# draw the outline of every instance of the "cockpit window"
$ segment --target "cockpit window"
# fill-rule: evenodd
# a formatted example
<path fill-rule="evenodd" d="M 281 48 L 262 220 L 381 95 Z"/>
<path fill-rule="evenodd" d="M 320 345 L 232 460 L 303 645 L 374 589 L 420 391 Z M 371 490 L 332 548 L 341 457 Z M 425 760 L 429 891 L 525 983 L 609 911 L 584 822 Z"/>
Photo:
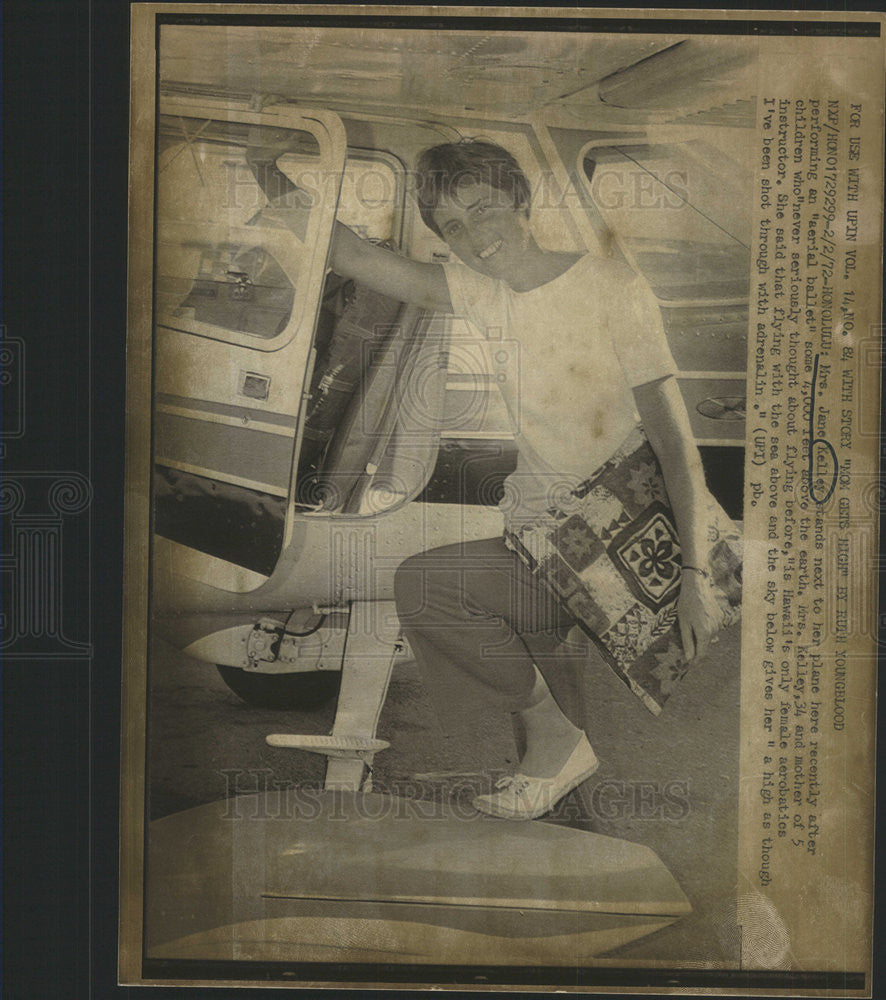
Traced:
<path fill-rule="evenodd" d="M 294 299 L 294 285 L 271 251 L 260 245 L 199 243 L 191 248 L 199 257 L 196 276 L 189 282 L 185 296 L 179 299 L 183 281 L 167 276 L 161 291 L 168 300 L 169 313 L 177 319 L 189 319 L 212 325 L 226 331 L 239 332 L 266 339 L 276 337 L 284 331 L 292 314 Z"/>

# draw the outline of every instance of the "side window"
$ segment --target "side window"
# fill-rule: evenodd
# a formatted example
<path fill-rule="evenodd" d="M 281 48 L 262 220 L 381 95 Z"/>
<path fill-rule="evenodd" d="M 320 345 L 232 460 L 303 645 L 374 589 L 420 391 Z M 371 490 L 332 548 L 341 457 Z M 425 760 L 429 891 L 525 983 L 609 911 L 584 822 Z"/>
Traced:
<path fill-rule="evenodd" d="M 743 195 L 752 178 L 752 172 L 725 152 L 699 140 L 676 143 L 657 143 L 632 141 L 611 145 L 588 144 L 580 155 L 579 174 L 610 231 L 618 235 L 621 246 L 642 272 L 662 304 L 679 301 L 736 299 L 747 296 L 750 236 L 749 199 Z"/>

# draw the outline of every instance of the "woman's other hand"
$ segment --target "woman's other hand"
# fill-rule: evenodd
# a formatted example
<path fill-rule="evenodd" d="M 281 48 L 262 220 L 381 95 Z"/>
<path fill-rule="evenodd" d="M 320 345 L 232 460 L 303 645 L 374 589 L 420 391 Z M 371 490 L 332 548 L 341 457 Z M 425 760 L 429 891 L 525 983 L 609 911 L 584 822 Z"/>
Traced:
<path fill-rule="evenodd" d="M 248 131 L 247 144 L 245 154 L 246 161 L 250 164 L 275 164 L 282 155 L 293 150 L 297 138 L 293 131 L 288 129 L 251 125 Z"/>
<path fill-rule="evenodd" d="M 708 578 L 692 570 L 682 573 L 681 589 L 677 604 L 678 619 L 684 652 L 689 662 L 705 655 L 709 648 L 711 640 L 718 630 L 720 623 L 720 610 L 712 587 Z"/>
<path fill-rule="evenodd" d="M 282 225 L 291 230 L 300 241 L 304 241 L 307 233 L 309 214 L 314 204 L 313 196 L 298 186 L 280 170 L 276 162 L 282 155 L 293 150 L 297 137 L 292 130 L 253 125 L 249 127 L 245 154 L 246 163 L 271 206 L 275 225 Z M 267 214 L 263 211 L 248 224 L 254 224 L 260 220 L 267 220 Z"/>

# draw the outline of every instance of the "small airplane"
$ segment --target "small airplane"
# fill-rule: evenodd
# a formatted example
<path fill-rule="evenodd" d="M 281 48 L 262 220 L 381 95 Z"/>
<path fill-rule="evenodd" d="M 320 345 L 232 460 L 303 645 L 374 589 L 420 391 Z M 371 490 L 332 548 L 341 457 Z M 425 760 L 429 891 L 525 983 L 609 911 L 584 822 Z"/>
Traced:
<path fill-rule="evenodd" d="M 686 915 L 688 900 L 659 860 L 645 847 L 547 824 L 438 823 L 439 839 L 427 840 L 420 822 L 387 826 L 366 822 L 354 802 L 371 792 L 370 762 L 387 745 L 375 735 L 392 668 L 408 656 L 393 609 L 393 575 L 403 558 L 440 544 L 499 535 L 501 485 L 516 464 L 515 440 L 495 382 L 496 354 L 511 349 L 507 339 L 488 343 L 459 316 L 434 315 L 375 294 L 327 269 L 333 220 L 421 261 L 447 261 L 449 248 L 424 226 L 410 196 L 411 169 L 422 148 L 466 136 L 484 136 L 514 151 L 534 186 L 532 221 L 541 244 L 621 256 L 646 278 L 658 300 L 710 488 L 733 519 L 742 518 L 754 81 L 744 48 L 689 38 L 557 34 L 451 31 L 309 32 L 279 28 L 165 25 L 161 31 L 156 140 L 156 257 L 154 317 L 152 628 L 190 656 L 214 665 L 237 696 L 256 706 L 309 708 L 338 695 L 335 724 L 329 737 L 271 734 L 268 741 L 328 756 L 326 787 L 350 798 L 351 822 L 306 825 L 258 824 L 269 861 L 230 906 L 231 858 L 220 802 L 154 822 L 149 840 L 149 922 L 157 955 L 231 955 L 231 924 L 251 927 L 249 957 L 287 956 L 324 899 L 331 920 L 346 921 L 345 902 L 365 899 L 367 920 L 391 925 L 432 910 L 473 956 L 482 952 L 471 908 L 493 907 L 501 961 L 517 961 L 527 938 L 542 935 L 567 955 L 579 935 L 589 956 Z M 251 135 L 289 130 L 292 148 L 277 162 L 312 202 L 303 234 L 277 225 L 245 158 Z M 531 873 L 542 844 L 556 847 L 560 861 L 540 894 L 513 888 L 488 859 L 524 857 Z M 220 878 L 228 893 L 201 886 L 219 905 L 189 923 L 188 830 L 197 831 L 208 880 Z M 354 852 L 350 882 L 321 860 L 334 850 Z M 415 954 L 420 945 L 401 926 L 390 953 Z M 453 843 L 464 861 L 442 890 L 431 874 L 452 869 Z M 326 931 L 297 954 L 317 959 L 330 944 Z M 388 874 L 367 889 L 373 850 Z M 365 933 L 348 954 L 379 958 Z M 531 932 L 514 914 L 535 911 Z"/>

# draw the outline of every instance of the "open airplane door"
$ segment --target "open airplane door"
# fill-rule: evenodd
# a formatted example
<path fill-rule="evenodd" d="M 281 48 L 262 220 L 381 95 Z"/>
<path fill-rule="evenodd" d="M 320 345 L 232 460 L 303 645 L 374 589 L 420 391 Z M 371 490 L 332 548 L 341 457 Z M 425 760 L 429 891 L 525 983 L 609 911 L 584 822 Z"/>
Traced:
<path fill-rule="evenodd" d="M 187 563 L 187 573 L 232 592 L 254 590 L 271 574 L 283 545 L 284 522 L 292 487 L 293 468 L 313 359 L 311 343 L 322 293 L 328 249 L 339 197 L 346 146 L 345 131 L 338 116 L 328 111 L 295 111 L 282 105 L 255 111 L 243 102 L 161 98 L 157 125 L 154 408 L 155 516 L 156 554 L 168 563 Z M 247 146 L 264 141 L 266 128 L 279 140 L 281 128 L 291 131 L 291 149 L 277 162 L 302 191 L 305 211 L 299 232 L 276 221 L 246 161 Z"/>

